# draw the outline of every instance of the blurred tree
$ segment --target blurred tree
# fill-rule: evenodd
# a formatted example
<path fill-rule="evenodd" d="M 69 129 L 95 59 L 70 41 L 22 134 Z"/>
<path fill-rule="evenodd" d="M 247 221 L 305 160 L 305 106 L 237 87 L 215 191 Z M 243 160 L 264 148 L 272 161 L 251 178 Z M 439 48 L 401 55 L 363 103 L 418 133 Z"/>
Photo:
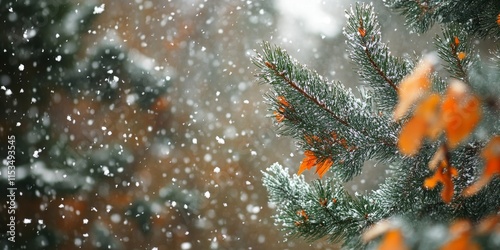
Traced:
<path fill-rule="evenodd" d="M 8 181 L 6 160 L 1 170 L 0 189 L 16 187 L 16 242 L 9 242 L 5 231 L 1 231 L 0 248 L 9 249 L 124 249 L 129 242 L 146 247 L 151 242 L 152 227 L 155 223 L 165 226 L 168 212 L 162 205 L 169 202 L 177 202 L 181 207 L 168 217 L 178 225 L 186 224 L 186 217 L 197 211 L 197 192 L 165 186 L 169 193 L 152 196 L 146 194 L 158 192 L 140 189 L 143 185 L 144 159 L 153 153 L 151 149 L 156 143 L 168 141 L 169 106 L 167 92 L 172 77 L 166 75 L 167 70 L 137 50 L 127 47 L 116 32 L 107 32 L 102 40 L 90 42 L 89 37 L 96 33 L 94 22 L 106 6 L 89 0 L 79 4 L 73 1 L 0 1 L 1 30 L 0 45 L 3 60 L 0 64 L 0 84 L 3 96 L 0 102 L 0 140 L 6 142 L 14 136 L 16 173 L 13 187 Z M 2 202 L 0 222 L 4 226 L 10 221 L 6 202 Z M 0 154 L 6 156 L 9 150 L 6 143 L 0 146 Z M 171 247 L 178 247 L 182 241 L 175 241 Z M 144 236 L 136 236 L 136 229 Z M 119 225 L 131 225 L 124 228 Z"/>
<path fill-rule="evenodd" d="M 259 79 L 272 87 L 272 92 L 266 96 L 281 134 L 293 137 L 305 155 L 296 175 L 290 176 L 287 169 L 276 163 L 265 171 L 263 182 L 268 190 L 270 200 L 277 205 L 276 221 L 290 236 L 299 236 L 311 241 L 326 237 L 350 249 L 370 248 L 389 249 L 496 249 L 500 248 L 499 221 L 500 198 L 498 191 L 500 182 L 496 175 L 500 172 L 499 105 L 500 89 L 497 84 L 500 78 L 499 48 L 490 51 L 486 60 L 481 58 L 473 43 L 478 39 L 498 41 L 500 37 L 500 1 L 415 1 L 384 1 L 386 5 L 405 14 L 410 31 L 425 32 L 435 21 L 442 24 L 442 34 L 437 36 L 434 42 L 436 53 L 425 55 L 420 58 L 399 58 L 391 55 L 388 46 L 382 42 L 380 27 L 372 5 L 359 3 L 346 12 L 348 21 L 344 31 L 350 57 L 355 65 L 361 80 L 360 97 L 356 96 L 339 82 L 331 82 L 290 57 L 283 49 L 264 43 L 262 53 L 254 57 Z M 375 191 L 350 195 L 342 184 L 361 173 L 363 164 L 369 160 L 389 165 L 387 179 Z M 309 183 L 299 174 L 314 167 L 320 179 L 331 171 L 334 176 Z M 437 72 L 441 64 L 447 72 L 448 76 L 440 77 Z"/>

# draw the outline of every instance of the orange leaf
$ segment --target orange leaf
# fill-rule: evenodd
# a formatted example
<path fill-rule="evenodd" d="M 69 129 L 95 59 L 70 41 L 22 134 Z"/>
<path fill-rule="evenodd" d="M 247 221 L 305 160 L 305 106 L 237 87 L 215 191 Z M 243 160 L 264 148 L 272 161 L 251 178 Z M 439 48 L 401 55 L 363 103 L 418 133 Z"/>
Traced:
<path fill-rule="evenodd" d="M 457 58 L 460 60 L 462 60 L 466 57 L 466 53 L 464 52 L 458 52 L 457 54 Z"/>
<path fill-rule="evenodd" d="M 409 155 L 413 155 L 417 153 L 420 147 L 425 135 L 426 131 L 425 122 L 423 118 L 419 116 L 417 116 L 410 119 L 402 128 L 400 135 L 399 134 L 398 147 L 402 154 Z"/>
<path fill-rule="evenodd" d="M 476 242 L 472 241 L 472 227 L 470 222 L 465 220 L 460 220 L 453 223 L 450 227 L 450 233 L 453 237 L 451 241 L 448 242 L 439 249 L 443 250 L 479 250 L 480 246 Z"/>
<path fill-rule="evenodd" d="M 458 176 L 458 171 L 453 167 L 448 165 L 445 161 L 441 161 L 439 166 L 436 170 L 433 176 L 426 178 L 424 182 L 424 186 L 429 189 L 433 189 L 438 183 L 442 183 L 443 187 L 441 191 L 441 197 L 444 202 L 448 203 L 452 200 L 454 192 L 454 186 L 451 178 Z"/>
<path fill-rule="evenodd" d="M 454 148 L 471 133 L 478 123 L 481 117 L 481 108 L 479 99 L 472 94 L 468 93 L 469 91 L 468 87 L 462 82 L 458 80 L 451 82 L 447 90 L 442 106 L 442 118 L 443 124 L 448 140 L 448 144 L 450 148 Z"/>
<path fill-rule="evenodd" d="M 420 116 L 424 119 L 425 123 L 426 131 L 426 135 L 431 139 L 435 140 L 440 133 L 442 129 L 442 127 L 439 116 L 439 106 L 441 99 L 438 94 L 433 93 L 424 99 L 418 107 L 415 112 L 414 116 Z"/>
<path fill-rule="evenodd" d="M 490 182 L 490 181 L 495 175 L 500 174 L 500 136 L 496 136 L 490 140 L 483 150 L 482 155 L 486 162 L 485 168 L 483 173 L 479 179 L 475 183 L 463 190 L 463 195 L 467 197 L 474 195 Z"/>
<path fill-rule="evenodd" d="M 500 215 L 496 214 L 492 215 L 490 215 L 485 218 L 481 220 L 477 227 L 477 233 L 480 234 L 486 234 L 491 233 L 495 230 L 499 230 L 498 229 L 500 225 Z"/>
<path fill-rule="evenodd" d="M 441 125 L 439 117 L 439 109 L 440 97 L 436 94 L 431 94 L 421 101 L 416 110 L 413 117 L 404 125 L 400 134 L 398 146 L 402 154 L 413 155 L 417 153 L 421 145 L 422 141 L 425 137 L 429 137 L 435 140 L 441 131 Z"/>
<path fill-rule="evenodd" d="M 427 57 L 417 65 L 412 73 L 404 78 L 399 85 L 398 89 L 398 93 L 399 101 L 395 109 L 393 116 L 394 119 L 397 120 L 401 119 L 407 112 L 414 103 L 429 90 L 431 82 L 429 74 L 432 72 L 434 63 Z"/>
<path fill-rule="evenodd" d="M 487 160 L 500 157 L 500 136 L 495 136 L 490 140 L 483 150 L 482 154 L 483 158 L 484 158 Z"/>
<path fill-rule="evenodd" d="M 378 250 L 404 250 L 409 249 L 405 244 L 403 235 L 400 230 L 396 229 L 392 229 L 387 232 L 378 248 Z"/>
<path fill-rule="evenodd" d="M 305 169 L 310 170 L 315 164 L 316 166 L 317 159 L 313 152 L 309 150 L 306 150 L 304 153 L 305 157 L 302 162 L 299 168 L 297 175 L 300 175 Z"/>
<path fill-rule="evenodd" d="M 316 173 L 318 174 L 321 179 L 323 176 L 327 171 L 333 164 L 333 163 L 332 159 L 328 158 L 326 159 L 317 165 Z"/>

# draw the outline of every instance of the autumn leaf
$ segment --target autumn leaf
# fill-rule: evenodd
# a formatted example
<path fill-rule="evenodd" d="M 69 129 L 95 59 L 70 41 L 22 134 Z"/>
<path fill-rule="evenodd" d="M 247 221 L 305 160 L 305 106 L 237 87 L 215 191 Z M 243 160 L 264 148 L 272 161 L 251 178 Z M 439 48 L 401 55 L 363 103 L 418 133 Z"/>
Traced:
<path fill-rule="evenodd" d="M 305 157 L 302 162 L 299 168 L 297 175 L 300 175 L 303 171 L 308 170 L 309 170 L 314 166 L 316 165 L 316 169 L 315 173 L 319 175 L 320 178 L 322 178 L 329 168 L 333 165 L 333 161 L 331 158 L 327 158 L 320 161 L 319 161 L 313 152 L 307 149 L 304 153 Z"/>
<path fill-rule="evenodd" d="M 407 123 L 403 125 L 398 142 L 398 147 L 403 154 L 408 155 L 413 155 L 417 153 L 424 138 L 427 137 L 434 139 L 438 136 L 441 131 L 441 126 L 439 116 L 439 109 L 440 97 L 436 94 L 431 94 L 421 101 L 416 110 L 412 118 Z"/>
<path fill-rule="evenodd" d="M 380 220 L 375 224 L 367 229 L 362 236 L 362 240 L 366 243 L 373 240 L 383 234 L 383 238 L 380 243 L 378 247 L 379 250 L 392 250 L 390 249 L 399 250 L 403 250 L 410 249 L 405 245 L 403 234 L 400 229 L 392 222 L 388 220 Z"/>
<path fill-rule="evenodd" d="M 329 158 L 326 158 L 326 159 L 319 163 L 318 163 L 317 167 L 316 172 L 319 176 L 321 179 L 323 176 L 327 171 L 333 164 L 333 160 Z"/>
<path fill-rule="evenodd" d="M 482 155 L 486 162 L 484 171 L 480 178 L 475 183 L 468 187 L 463 191 L 463 195 L 467 197 L 474 195 L 491 181 L 495 175 L 500 174 L 500 136 L 494 136 L 490 141 L 483 150 Z"/>
<path fill-rule="evenodd" d="M 398 95 L 399 101 L 395 109 L 393 116 L 394 119 L 397 120 L 401 119 L 407 112 L 410 108 L 413 105 L 423 96 L 428 92 L 431 84 L 430 75 L 433 69 L 434 64 L 431 56 L 425 58 L 418 64 L 412 73 L 404 78 L 401 82 L 398 87 Z"/>
<path fill-rule="evenodd" d="M 404 238 L 402 232 L 398 229 L 393 229 L 384 234 L 384 238 L 383 238 L 381 243 L 378 248 L 378 250 L 404 250 L 409 249 L 406 245 L 404 241 Z"/>
<path fill-rule="evenodd" d="M 300 175 L 305 169 L 309 170 L 314 166 L 316 165 L 317 161 L 317 159 L 313 152 L 309 150 L 306 150 L 304 153 L 305 157 L 302 162 L 299 168 L 297 175 Z"/>
<path fill-rule="evenodd" d="M 455 168 L 451 166 L 445 161 L 441 161 L 433 176 L 426 178 L 424 182 L 424 186 L 429 189 L 433 189 L 438 185 L 436 184 L 442 183 L 443 187 L 441 191 L 441 197 L 444 202 L 448 203 L 452 200 L 454 192 L 454 186 L 452 178 L 458 176 L 458 172 Z"/>
<path fill-rule="evenodd" d="M 453 223 L 450 227 L 449 231 L 452 238 L 450 241 L 443 245 L 440 249 L 443 250 L 477 250 L 481 249 L 477 243 L 472 240 L 472 226 L 470 222 L 466 220 L 458 220 Z"/>
<path fill-rule="evenodd" d="M 413 155 L 417 153 L 421 145 L 421 143 L 425 135 L 426 131 L 422 117 L 414 117 L 406 123 L 403 127 L 400 134 L 398 142 L 398 147 L 401 153 L 408 155 Z"/>
<path fill-rule="evenodd" d="M 470 93 L 470 91 L 465 83 L 457 80 L 451 82 L 447 89 L 447 91 L 443 101 L 441 115 L 444 128 L 447 138 L 449 147 L 454 148 L 462 141 L 471 134 L 473 130 L 479 122 L 481 118 L 481 107 L 479 99 L 474 95 Z"/>
<path fill-rule="evenodd" d="M 488 216 L 480 221 L 480 222 L 477 226 L 476 230 L 477 234 L 487 234 L 497 231 L 495 232 L 500 232 L 500 215 L 496 214 L 494 214 Z"/>

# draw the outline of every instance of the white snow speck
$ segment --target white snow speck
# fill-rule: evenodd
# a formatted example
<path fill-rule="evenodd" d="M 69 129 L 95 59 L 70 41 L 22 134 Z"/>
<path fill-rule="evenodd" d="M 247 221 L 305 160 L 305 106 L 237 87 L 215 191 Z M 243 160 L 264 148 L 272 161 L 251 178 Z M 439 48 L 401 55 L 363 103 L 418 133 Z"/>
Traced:
<path fill-rule="evenodd" d="M 42 151 L 42 149 L 39 149 L 34 151 L 33 156 L 34 158 L 38 158 L 39 157 L 39 153 L 43 152 Z"/>
<path fill-rule="evenodd" d="M 21 63 L 18 67 L 19 70 L 22 71 L 24 70 L 24 65 L 22 64 Z"/>
<path fill-rule="evenodd" d="M 220 172 L 220 168 L 219 167 L 215 167 L 213 171 L 216 173 L 219 173 Z"/>
<path fill-rule="evenodd" d="M 30 224 L 31 223 L 31 219 L 25 218 L 24 217 L 23 223 L 26 224 Z"/>
<path fill-rule="evenodd" d="M 86 218 L 84 219 L 83 220 L 83 224 L 88 224 L 89 220 Z"/>
<path fill-rule="evenodd" d="M 18 122 L 16 123 L 16 127 L 18 127 L 22 125 L 20 124 L 22 123 Z"/>
<path fill-rule="evenodd" d="M 100 14 L 104 12 L 105 8 L 105 4 L 101 4 L 100 6 L 95 6 L 94 9 L 93 14 Z"/>
<path fill-rule="evenodd" d="M 218 136 L 216 136 L 216 139 L 219 144 L 225 144 L 225 140 L 222 138 Z"/>
<path fill-rule="evenodd" d="M 57 55 L 59 56 L 56 56 L 55 60 L 58 62 L 60 62 L 62 58 L 61 55 Z"/>
<path fill-rule="evenodd" d="M 12 95 L 12 90 L 10 89 L 6 89 L 5 94 L 5 95 L 9 96 Z"/>
<path fill-rule="evenodd" d="M 210 197 L 210 192 L 208 191 L 207 190 L 204 194 L 204 195 L 208 200 Z"/>
<path fill-rule="evenodd" d="M 208 153 L 204 155 L 204 158 L 203 158 L 205 162 L 210 162 L 212 159 L 212 155 Z"/>
<path fill-rule="evenodd" d="M 185 250 L 190 249 L 191 249 L 192 245 L 190 242 L 183 242 L 181 245 L 181 249 Z"/>

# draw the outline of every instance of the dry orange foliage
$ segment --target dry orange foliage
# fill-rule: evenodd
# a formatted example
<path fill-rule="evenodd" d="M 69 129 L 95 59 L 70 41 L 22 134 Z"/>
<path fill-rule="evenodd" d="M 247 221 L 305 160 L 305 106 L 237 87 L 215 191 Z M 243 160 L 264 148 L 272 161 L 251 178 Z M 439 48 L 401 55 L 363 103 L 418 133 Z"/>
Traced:
<path fill-rule="evenodd" d="M 366 30 L 364 28 L 360 27 L 359 26 L 358 31 L 361 37 L 365 37 L 366 33 Z"/>
<path fill-rule="evenodd" d="M 500 136 L 494 136 L 485 147 L 482 152 L 482 156 L 486 162 L 484 171 L 480 178 L 475 183 L 468 187 L 463 191 L 463 195 L 467 197 L 475 194 L 485 186 L 491 181 L 495 175 L 500 174 Z"/>
<path fill-rule="evenodd" d="M 497 17 L 496 21 L 499 26 L 500 26 L 500 12 L 497 16 Z"/>
<path fill-rule="evenodd" d="M 452 200 L 454 192 L 454 185 L 451 178 L 457 177 L 458 173 L 457 169 L 449 165 L 445 157 L 444 156 L 445 150 L 439 150 L 430 162 L 434 164 L 434 162 L 438 162 L 437 168 L 433 165 L 430 164 L 429 166 L 431 170 L 435 169 L 433 176 L 426 178 L 424 182 L 424 186 L 429 189 L 432 189 L 436 187 L 438 183 L 442 183 L 443 187 L 441 193 L 441 197 L 444 202 L 448 203 Z"/>
<path fill-rule="evenodd" d="M 401 229 L 388 220 L 381 220 L 369 228 L 364 232 L 362 236 L 362 240 L 366 243 L 384 234 L 383 238 L 378 247 L 379 250 L 404 250 L 409 249 L 405 243 L 403 235 Z"/>
<path fill-rule="evenodd" d="M 308 150 L 304 151 L 305 157 L 302 162 L 300 166 L 297 174 L 300 175 L 305 169 L 309 170 L 314 166 L 316 165 L 316 171 L 315 173 L 319 175 L 320 178 L 324 177 L 323 176 L 327 171 L 333 164 L 333 160 L 331 158 L 327 158 L 323 160 L 319 161 L 312 151 Z"/>
<path fill-rule="evenodd" d="M 306 222 L 309 218 L 305 210 L 299 210 L 298 212 L 297 210 L 297 215 L 301 217 L 302 217 Z"/>
<path fill-rule="evenodd" d="M 436 140 L 440 133 L 444 130 L 449 148 L 454 148 L 468 136 L 480 121 L 481 117 L 481 105 L 479 99 L 474 95 L 470 91 L 466 84 L 457 80 L 452 81 L 448 87 L 445 95 L 442 99 L 437 93 L 430 93 L 429 88 L 430 82 L 429 73 L 432 69 L 432 65 L 424 60 L 416 67 L 415 71 L 403 80 L 398 91 L 399 97 L 399 101 L 394 112 L 394 119 L 399 120 L 407 113 L 411 106 L 415 105 L 415 111 L 407 123 L 403 125 L 398 141 L 398 145 L 400 152 L 406 155 L 413 155 L 417 153 L 423 141 L 426 137 L 432 140 Z M 454 43 L 459 43 L 458 37 Z"/>
<path fill-rule="evenodd" d="M 442 104 L 441 113 L 444 129 L 446 134 L 449 147 L 452 148 L 456 147 L 461 141 L 467 137 L 479 122 L 481 118 L 481 108 L 479 99 L 475 95 L 471 94 L 467 86 L 461 81 L 456 80 L 451 82 L 447 89 L 447 91 Z"/>
<path fill-rule="evenodd" d="M 496 232 L 500 232 L 500 215 L 496 214 L 492 215 L 490 215 L 480 221 L 480 222 L 477 226 L 476 230 L 477 234 L 486 234 Z"/>
<path fill-rule="evenodd" d="M 387 232 L 386 232 L 382 241 L 378 248 L 378 250 L 405 250 L 409 249 L 406 245 L 404 241 L 404 238 L 402 232 L 398 229 L 392 229 Z"/>
<path fill-rule="evenodd" d="M 453 238 L 439 249 L 444 250 L 477 250 L 481 249 L 477 243 L 472 240 L 473 233 L 472 226 L 470 222 L 466 220 L 460 220 L 453 223 L 450 227 L 450 233 Z"/>
<path fill-rule="evenodd" d="M 402 127 L 398 142 L 398 147 L 401 153 L 410 156 L 418 152 L 424 139 L 436 140 L 443 130 L 446 137 L 446 144 L 440 147 L 429 163 L 429 168 L 435 171 L 433 175 L 424 181 L 424 187 L 431 189 L 435 188 L 440 183 L 444 184 L 440 195 L 447 204 L 453 199 L 454 189 L 452 179 L 458 175 L 457 169 L 450 165 L 445 156 L 448 150 L 457 147 L 462 141 L 468 137 L 480 121 L 482 113 L 480 99 L 471 92 L 466 84 L 458 80 L 451 81 L 443 97 L 429 91 L 430 86 L 430 72 L 433 66 L 429 61 L 423 60 L 410 75 L 403 79 L 398 90 L 399 102 L 394 111 L 394 119 L 399 120 L 408 112 L 411 107 L 416 106 L 413 115 Z M 469 196 L 474 194 L 490 181 L 494 174 L 500 173 L 500 148 L 500 140 L 493 140 L 491 148 L 487 147 L 483 156 L 486 160 L 486 169 L 480 180 L 465 190 L 464 195 Z M 455 36 L 452 46 L 457 46 L 461 42 Z"/>
<path fill-rule="evenodd" d="M 423 96 L 427 93 L 430 87 L 431 83 L 429 76 L 433 69 L 434 64 L 431 59 L 427 58 L 419 63 L 411 74 L 405 77 L 399 85 L 398 92 L 399 101 L 395 109 L 393 116 L 395 120 L 399 120 L 405 115 L 412 105 L 413 105 Z"/>
<path fill-rule="evenodd" d="M 422 140 L 426 137 L 433 139 L 436 139 L 441 130 L 439 115 L 438 111 L 440 100 L 439 94 L 431 94 L 421 101 L 414 114 L 414 115 L 402 128 L 398 142 L 398 147 L 403 154 L 409 155 L 413 155 L 417 153 L 421 145 Z"/>
<path fill-rule="evenodd" d="M 285 116 L 281 113 L 278 111 L 274 111 L 273 114 L 274 115 L 277 122 L 280 123 L 285 119 Z"/>
<path fill-rule="evenodd" d="M 304 153 L 305 157 L 302 162 L 300 166 L 297 174 L 300 175 L 305 169 L 309 170 L 317 163 L 317 159 L 313 152 L 309 150 L 306 150 Z"/>
<path fill-rule="evenodd" d="M 291 106 L 284 96 L 278 96 L 277 99 L 277 101 L 279 105 L 278 110 L 273 112 L 273 114 L 275 117 L 278 123 L 281 123 L 285 118 L 285 114 L 284 116 L 285 110 L 285 108 L 290 108 Z"/>
<path fill-rule="evenodd" d="M 326 158 L 326 159 L 317 164 L 316 172 L 315 173 L 319 175 L 320 178 L 324 177 L 323 176 L 327 171 L 333 164 L 333 160 L 329 158 Z"/>

